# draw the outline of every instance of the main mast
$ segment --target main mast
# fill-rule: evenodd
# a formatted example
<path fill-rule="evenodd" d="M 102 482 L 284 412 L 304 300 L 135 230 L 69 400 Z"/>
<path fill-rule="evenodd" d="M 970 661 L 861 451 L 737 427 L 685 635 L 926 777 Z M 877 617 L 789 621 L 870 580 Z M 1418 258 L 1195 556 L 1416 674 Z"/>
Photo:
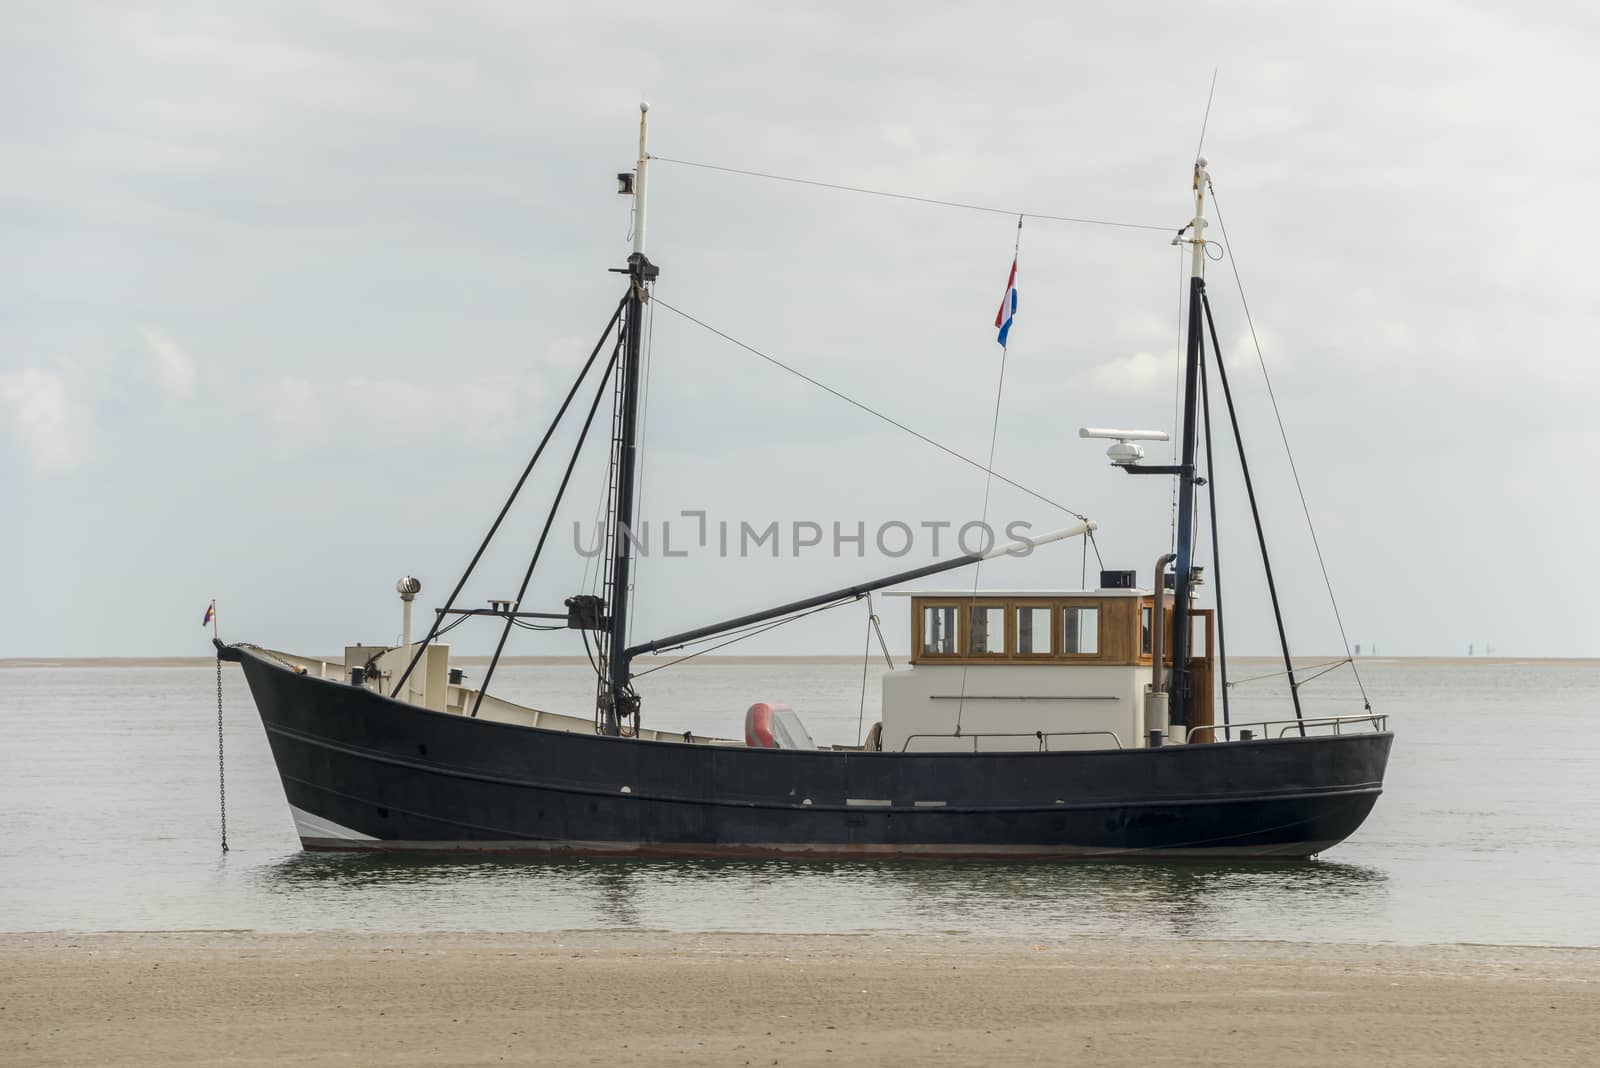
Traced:
<path fill-rule="evenodd" d="M 631 183 L 624 182 L 624 190 L 633 194 L 633 247 L 625 272 L 631 281 L 624 311 L 624 350 L 618 385 L 621 394 L 615 448 L 616 473 L 612 506 L 612 558 L 610 562 L 609 642 L 600 700 L 602 733 L 620 735 L 623 722 L 637 715 L 638 700 L 630 685 L 630 662 L 626 654 L 636 489 L 637 452 L 643 307 L 649 298 L 649 287 L 660 271 L 646 256 L 647 115 L 649 103 L 640 103 L 639 152 Z"/>
<path fill-rule="evenodd" d="M 1180 736 L 1189 722 L 1193 699 L 1189 658 L 1191 654 L 1191 592 L 1196 579 L 1193 563 L 1193 541 L 1196 480 L 1196 448 L 1199 371 L 1203 345 L 1202 318 L 1205 295 L 1204 269 L 1206 260 L 1204 198 L 1208 180 L 1205 157 L 1196 159 L 1193 180 L 1195 211 L 1186 240 L 1191 246 L 1191 271 L 1187 328 L 1181 456 L 1177 476 L 1179 480 L 1176 563 L 1172 620 L 1172 678 L 1169 701 L 1169 716 L 1175 733 Z M 1164 598 L 1163 576 L 1157 576 L 1156 598 Z"/>

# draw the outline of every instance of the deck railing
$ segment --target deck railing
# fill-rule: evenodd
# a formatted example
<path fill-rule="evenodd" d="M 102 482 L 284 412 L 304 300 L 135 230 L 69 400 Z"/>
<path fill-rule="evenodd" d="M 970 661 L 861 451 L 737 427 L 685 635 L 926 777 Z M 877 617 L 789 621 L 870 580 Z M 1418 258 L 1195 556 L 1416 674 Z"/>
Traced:
<path fill-rule="evenodd" d="M 1185 733 L 1185 742 L 1190 741 L 1195 733 L 1200 731 L 1225 732 L 1230 736 L 1224 741 L 1236 740 L 1231 736 L 1233 731 L 1260 729 L 1265 737 L 1270 737 L 1273 729 L 1277 730 L 1276 737 L 1282 738 L 1299 729 L 1331 728 L 1331 734 L 1344 734 L 1344 727 L 1362 723 L 1370 723 L 1374 732 L 1380 732 L 1386 729 L 1388 715 L 1380 713 L 1367 713 L 1357 715 L 1288 719 L 1266 720 L 1220 725 L 1190 726 Z"/>
<path fill-rule="evenodd" d="M 1302 720 L 1290 719 L 1265 720 L 1219 725 L 1192 726 L 1186 729 L 1183 742 L 1193 744 L 1215 744 L 1238 740 L 1232 734 L 1236 731 L 1260 731 L 1262 737 L 1285 737 L 1296 730 L 1321 731 L 1341 736 L 1348 727 L 1369 723 L 1373 732 L 1386 730 L 1388 714 L 1368 713 L 1359 715 L 1316 717 Z M 1110 739 L 1115 748 L 1124 749 L 1120 735 L 1110 730 L 1083 730 L 1079 731 L 1028 732 L 914 733 L 906 736 L 900 752 L 911 752 L 911 743 L 918 739 L 962 740 L 971 739 L 974 754 L 979 752 L 979 741 L 985 739 L 1034 739 L 1040 752 L 1063 751 L 1050 749 L 1050 739 L 1057 738 L 1101 737 Z M 1194 736 L 1201 731 L 1213 732 L 1213 742 L 1208 743 L 1193 743 Z M 1214 738 L 1216 732 L 1224 732 L 1229 736 L 1218 741 Z M 925 750 L 931 752 L 949 750 Z"/>
<path fill-rule="evenodd" d="M 917 733 L 908 735 L 902 745 L 901 752 L 908 752 L 912 740 L 920 738 L 957 739 L 971 738 L 973 742 L 973 752 L 978 752 L 978 740 L 988 738 L 1032 738 L 1037 740 L 1039 750 L 1048 752 L 1050 738 L 1100 736 L 1110 738 L 1118 750 L 1124 747 L 1116 732 L 1108 730 L 1083 730 L 1079 731 L 1029 732 L 985 732 L 953 734 L 939 733 Z"/>

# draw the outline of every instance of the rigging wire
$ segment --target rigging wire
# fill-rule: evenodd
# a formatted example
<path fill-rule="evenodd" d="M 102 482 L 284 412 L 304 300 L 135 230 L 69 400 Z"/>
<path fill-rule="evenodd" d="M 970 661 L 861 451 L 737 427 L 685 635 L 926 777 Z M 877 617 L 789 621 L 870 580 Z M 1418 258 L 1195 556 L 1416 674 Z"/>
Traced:
<path fill-rule="evenodd" d="M 1347 664 L 1353 663 L 1353 658 L 1349 656 L 1332 661 L 1310 665 L 1302 665 L 1301 670 L 1312 670 L 1316 673 L 1298 680 L 1298 685 L 1303 686 L 1308 682 Z M 1228 687 L 1235 687 L 1250 683 L 1283 677 L 1287 675 L 1288 671 L 1276 671 L 1229 682 Z"/>
<path fill-rule="evenodd" d="M 473 617 L 465 614 L 461 614 L 452 622 L 439 626 L 435 632 L 435 638 L 443 636 L 462 624 L 468 619 Z M 390 648 L 398 648 L 398 646 Z"/>
<path fill-rule="evenodd" d="M 604 550 L 604 534 L 602 527 L 606 502 L 609 495 L 609 470 L 604 474 L 591 528 L 592 538 L 588 543 L 589 549 L 583 550 L 585 557 L 584 567 L 578 588 L 592 594 L 596 593 L 600 578 L 600 567 L 598 563 Z"/>
<path fill-rule="evenodd" d="M 881 621 L 874 609 L 869 615 L 869 621 L 878 641 L 879 646 L 886 664 L 889 670 L 894 671 L 894 663 L 881 628 Z M 868 594 L 869 608 L 871 607 L 871 595 L 870 590 Z"/>
<path fill-rule="evenodd" d="M 593 651 L 590 645 L 586 628 L 579 628 L 579 632 L 581 637 L 585 653 L 593 670 L 598 678 L 603 678 L 603 673 Z"/>
<path fill-rule="evenodd" d="M 1207 184 L 1216 211 L 1219 228 L 1229 253 L 1227 258 L 1239 293 L 1242 308 L 1266 386 L 1268 395 L 1308 528 L 1344 650 L 1365 706 L 1370 711 L 1371 705 L 1358 669 L 1350 652 L 1350 645 L 1322 550 L 1317 536 L 1307 500 L 1264 358 L 1263 352 L 1246 297 L 1233 246 L 1229 237 L 1213 184 L 1208 177 Z M 1219 364 L 1223 358 L 1219 350 L 1217 356 Z"/>
<path fill-rule="evenodd" d="M 513 625 L 524 630 L 545 632 L 562 631 L 569 629 L 565 624 L 536 624 L 521 620 L 513 619 Z"/>
<path fill-rule="evenodd" d="M 601 373 L 598 388 L 581 428 L 531 557 L 512 605 L 514 611 L 524 600 L 535 569 L 542 553 L 599 407 L 606 393 L 609 379 L 616 367 L 625 340 L 620 332 L 610 358 Z M 515 615 L 509 616 L 487 669 L 469 718 L 476 718 L 483 699 L 516 619 Z"/>
<path fill-rule="evenodd" d="M 1180 438 L 1179 427 L 1182 403 L 1182 376 L 1185 360 L 1184 336 L 1186 319 L 1185 312 L 1185 298 L 1188 288 L 1188 267 L 1181 244 L 1178 248 L 1179 281 L 1177 292 L 1177 341 L 1175 350 L 1174 371 L 1173 406 L 1171 445 L 1171 465 L 1178 466 Z M 1173 477 L 1170 481 L 1171 489 L 1168 552 L 1176 552 L 1179 478 Z"/>
<path fill-rule="evenodd" d="M 795 184 L 986 213 L 1028 217 L 1040 220 L 1118 228 L 1171 232 L 1171 226 L 1018 211 L 1014 209 L 988 206 L 847 185 L 660 156 L 651 154 L 649 160 L 727 173 Z"/>
<path fill-rule="evenodd" d="M 850 603 L 860 599 L 862 595 L 844 598 L 774 621 L 756 625 L 747 632 L 712 646 L 689 654 L 666 663 L 630 675 L 630 679 L 636 679 L 654 672 L 668 668 L 777 628 L 799 619 Z"/>
<path fill-rule="evenodd" d="M 635 481 L 635 493 L 634 512 L 636 526 L 644 526 L 642 503 L 644 499 L 645 469 L 648 456 L 647 437 L 653 346 L 654 300 L 647 302 L 643 359 L 642 388 L 640 402 L 638 446 L 638 469 Z M 634 567 L 630 573 L 630 585 L 628 607 L 628 629 L 632 633 L 637 606 L 638 577 L 642 569 L 643 555 L 636 558 Z"/>
<path fill-rule="evenodd" d="M 1179 437 L 1177 429 L 1181 407 L 1182 375 L 1184 364 L 1184 302 L 1188 278 L 1187 257 L 1179 243 L 1179 281 L 1177 305 L 1178 309 L 1178 343 L 1175 358 L 1172 452 L 1171 462 L 1175 467 L 1179 461 Z M 1195 152 L 1196 163 L 1201 158 L 1219 70 L 1214 68 Z M 1173 477 L 1172 485 L 1169 551 L 1176 551 L 1179 478 Z M 1198 528 L 1197 523 L 1190 532 L 1193 539 L 1193 530 Z"/>
<path fill-rule="evenodd" d="M 871 592 L 866 593 L 867 606 L 866 639 L 863 661 L 860 706 L 858 710 L 858 729 L 856 746 L 863 746 L 864 711 L 872 644 L 875 636 L 889 670 L 894 671 L 894 664 L 882 632 L 879 618 L 875 610 Z"/>
<path fill-rule="evenodd" d="M 985 483 L 981 520 L 982 527 L 987 531 L 987 519 L 992 492 L 994 458 L 997 446 L 998 428 L 1009 347 L 1009 331 L 1003 331 L 1002 357 L 998 374 Z M 960 690 L 958 698 L 955 735 L 960 736 L 964 707 L 965 692 L 968 676 L 968 666 L 964 663 L 962 667 Z M 1013 278 L 1019 262 L 1023 217 L 1018 215 L 1014 247 Z M 981 559 L 974 564 L 972 590 L 974 601 L 978 592 L 982 563 Z M 1006 314 L 1005 302 L 1013 295 L 1009 286 L 1002 299 L 1001 316 Z M 970 605 L 967 628 L 970 635 L 972 623 L 970 613 L 978 610 L 975 605 Z M 1005 621 L 1002 617 L 1002 636 L 1005 631 Z M 986 642 L 988 638 L 986 621 L 985 632 Z"/>
<path fill-rule="evenodd" d="M 1302 677 L 1299 683 L 1302 687 L 1309 682 L 1328 674 L 1347 663 L 1353 664 L 1353 658 L 1348 657 L 1342 661 L 1334 663 L 1327 667 L 1308 676 Z M 1371 710 L 1369 704 L 1367 711 Z"/>
<path fill-rule="evenodd" d="M 863 659 L 860 703 L 858 711 L 858 728 L 856 746 L 862 745 L 862 735 L 864 724 L 864 711 L 867 692 L 867 685 L 871 653 L 874 623 L 876 617 L 874 612 L 870 592 L 867 596 L 867 613 L 865 643 Z"/>
<path fill-rule="evenodd" d="M 1217 663 L 1220 670 L 1223 722 L 1227 738 L 1231 741 L 1231 713 L 1229 692 L 1223 593 L 1221 587 L 1220 534 L 1218 520 L 1215 467 L 1216 461 L 1214 451 L 1206 353 L 1202 346 L 1199 372 L 1205 448 L 1206 480 L 1210 522 L 1210 542 L 1213 571 L 1211 577 L 1215 607 L 1215 633 L 1217 641 Z"/>
<path fill-rule="evenodd" d="M 1209 90 L 1201 128 L 1195 154 L 1197 160 L 1201 157 L 1211 109 L 1218 76 L 1219 68 L 1214 68 Z"/>
<path fill-rule="evenodd" d="M 619 384 L 615 391 L 612 416 L 613 436 L 608 449 L 606 462 L 602 465 L 600 485 L 592 526 L 591 552 L 586 558 L 579 589 L 593 595 L 600 595 L 608 566 L 610 522 L 609 504 L 612 496 L 612 482 L 616 460 L 616 424 L 620 418 L 619 411 L 621 389 Z"/>
<path fill-rule="evenodd" d="M 1207 330 L 1238 456 L 1241 479 L 1255 529 L 1262 567 L 1285 668 L 1289 679 L 1291 696 L 1297 721 L 1302 719 L 1302 708 L 1280 602 L 1258 502 L 1238 421 L 1237 411 L 1229 383 L 1208 295 L 1202 282 L 1197 287 L 1196 294 L 1200 301 Z M 1304 737 L 1303 724 L 1300 729 Z"/>
<path fill-rule="evenodd" d="M 655 303 L 759 358 L 815 386 L 857 408 L 964 463 L 979 470 L 1012 487 L 1081 521 L 1087 522 L 1089 517 L 1012 480 L 875 409 L 831 387 L 766 353 L 656 297 Z"/>
<path fill-rule="evenodd" d="M 608 447 L 600 511 L 604 521 L 603 528 L 597 523 L 597 546 L 602 554 L 595 569 L 593 593 L 597 595 L 600 604 L 610 605 L 616 592 L 613 581 L 616 558 L 617 539 L 622 528 L 612 507 L 614 502 L 620 510 L 621 502 L 616 494 L 618 473 L 623 461 L 624 443 L 623 423 L 627 390 L 625 376 L 619 374 L 613 392 L 611 415 L 611 438 Z M 595 710 L 595 732 L 603 734 L 606 729 L 603 698 L 608 688 L 608 671 L 611 648 L 611 633 L 606 627 L 596 631 L 595 650 L 597 659 Z M 626 339 L 630 326 L 625 322 L 619 333 L 619 344 L 630 343 Z"/>
<path fill-rule="evenodd" d="M 497 533 L 515 501 L 557 429 L 611 333 L 617 326 L 626 304 L 626 296 L 618 302 L 611 317 L 533 454 L 512 489 L 501 509 L 445 603 L 446 611 L 451 608 Z M 437 617 L 429 633 L 419 645 L 390 694 L 392 698 L 407 680 L 427 648 L 437 635 L 442 616 Z"/>

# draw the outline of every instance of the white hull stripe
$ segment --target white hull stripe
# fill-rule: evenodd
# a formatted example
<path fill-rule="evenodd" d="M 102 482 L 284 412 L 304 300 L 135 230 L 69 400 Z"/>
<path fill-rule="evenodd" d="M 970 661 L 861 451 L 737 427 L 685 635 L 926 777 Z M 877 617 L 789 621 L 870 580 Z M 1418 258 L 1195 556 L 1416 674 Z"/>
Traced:
<path fill-rule="evenodd" d="M 298 834 L 304 844 L 308 840 L 377 841 L 376 837 L 360 833 L 294 806 L 289 805 Z"/>

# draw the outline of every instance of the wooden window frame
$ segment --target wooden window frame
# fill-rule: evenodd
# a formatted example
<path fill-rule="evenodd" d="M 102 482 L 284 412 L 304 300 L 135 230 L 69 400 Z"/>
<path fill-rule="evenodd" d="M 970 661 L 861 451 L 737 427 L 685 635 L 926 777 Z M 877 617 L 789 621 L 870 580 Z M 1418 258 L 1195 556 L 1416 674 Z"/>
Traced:
<path fill-rule="evenodd" d="M 1149 599 L 1141 599 L 1136 614 L 1136 631 L 1135 644 L 1139 661 L 1146 664 L 1151 662 L 1153 651 L 1154 601 Z"/>
<path fill-rule="evenodd" d="M 1214 655 L 1215 634 L 1214 609 L 1194 608 L 1190 614 L 1191 627 L 1202 626 L 1203 642 L 1191 642 L 1190 661 L 1211 659 Z M 1150 598 L 1141 598 L 1137 614 L 1138 624 L 1137 648 L 1139 664 L 1151 665 L 1152 651 L 1144 647 L 1143 638 L 1145 613 L 1150 613 L 1153 619 L 1154 601 Z M 1175 616 L 1172 603 L 1168 603 L 1166 614 L 1166 632 L 1164 640 L 1164 662 L 1170 666 L 1174 663 L 1173 656 L 1175 632 L 1174 628 Z M 1202 656 L 1197 650 L 1202 643 L 1207 651 Z"/>
<path fill-rule="evenodd" d="M 980 663 L 999 662 L 1015 658 L 1014 623 L 1011 611 L 1012 602 L 1004 599 L 974 598 L 965 601 L 964 610 L 960 613 L 959 644 L 961 658 Z M 971 643 L 972 621 L 973 612 L 980 609 L 999 609 L 1001 614 L 1003 649 L 999 652 L 973 652 Z"/>
<path fill-rule="evenodd" d="M 1191 634 L 1190 660 L 1213 660 L 1213 643 L 1214 609 L 1194 609 L 1190 616 Z M 1195 628 L 1200 630 L 1200 640 L 1196 641 Z M 1206 650 L 1203 654 L 1198 651 L 1202 647 Z"/>
<path fill-rule="evenodd" d="M 1056 599 L 1038 598 L 1007 601 L 1008 625 L 1012 638 L 1008 645 L 1008 658 L 1026 662 L 1047 661 L 1061 657 L 1062 631 L 1057 621 L 1060 602 Z M 1050 623 L 1050 647 L 1045 652 L 1020 652 L 1020 629 L 1017 616 L 1022 609 L 1042 609 Z"/>
<path fill-rule="evenodd" d="M 1055 609 L 1058 620 L 1058 636 L 1056 640 L 1057 658 L 1070 663 L 1089 661 L 1098 661 L 1103 659 L 1105 623 L 1104 600 L 1089 598 L 1063 598 L 1055 601 Z M 1067 610 L 1093 609 L 1095 613 L 1095 651 L 1091 653 L 1065 651 L 1066 629 L 1064 617 Z"/>
<path fill-rule="evenodd" d="M 1148 598 L 1107 598 L 1081 593 L 1075 596 L 977 597 L 966 595 L 912 596 L 912 664 L 977 665 L 1017 664 L 1022 665 L 1149 665 L 1150 657 L 1138 653 L 1140 611 L 1149 604 Z M 972 633 L 971 613 L 976 608 L 1004 610 L 1004 652 L 970 653 Z M 1019 653 L 1018 649 L 1018 609 L 1026 607 L 1049 611 L 1051 623 L 1050 652 Z M 1065 653 L 1065 611 L 1069 608 L 1090 608 L 1096 611 L 1096 653 Z M 926 613 L 933 609 L 954 610 L 956 620 L 955 651 L 950 653 L 924 652 Z"/>
<path fill-rule="evenodd" d="M 952 599 L 925 599 L 918 598 L 913 600 L 915 625 L 914 640 L 915 660 L 946 661 L 958 661 L 965 657 L 964 621 L 963 602 Z M 926 612 L 931 609 L 952 609 L 955 632 L 952 636 L 952 652 L 929 652 L 926 647 Z"/>

